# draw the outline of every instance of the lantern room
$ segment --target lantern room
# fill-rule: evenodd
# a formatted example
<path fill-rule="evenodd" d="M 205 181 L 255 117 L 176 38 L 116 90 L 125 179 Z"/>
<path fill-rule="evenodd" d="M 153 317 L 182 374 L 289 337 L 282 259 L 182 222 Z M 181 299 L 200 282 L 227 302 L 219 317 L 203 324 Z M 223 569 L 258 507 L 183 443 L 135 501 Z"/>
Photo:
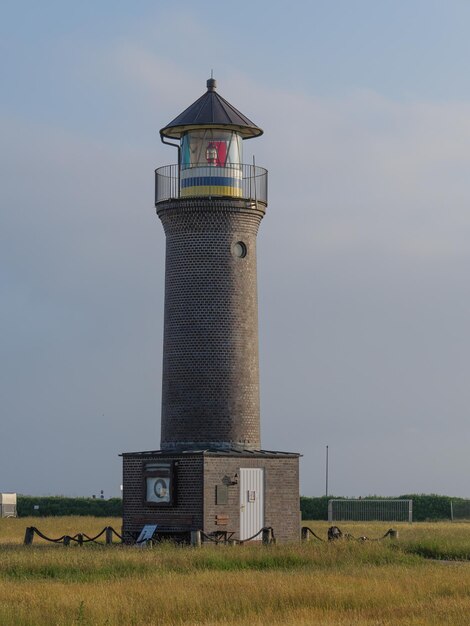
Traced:
<path fill-rule="evenodd" d="M 185 132 L 181 140 L 181 197 L 217 195 L 222 196 L 242 197 L 242 140 L 240 135 L 234 131 L 207 128 L 200 130 L 193 130 Z"/>
<path fill-rule="evenodd" d="M 263 131 L 216 92 L 216 81 L 212 78 L 207 81 L 207 92 L 160 131 L 162 142 L 178 147 L 178 167 L 177 172 L 169 166 L 157 170 L 157 187 L 156 202 L 165 201 L 173 197 L 183 198 L 216 196 L 255 199 L 266 204 L 267 178 L 266 170 L 243 164 L 243 140 L 261 135 Z M 167 139 L 177 139 L 180 143 L 170 143 Z"/>

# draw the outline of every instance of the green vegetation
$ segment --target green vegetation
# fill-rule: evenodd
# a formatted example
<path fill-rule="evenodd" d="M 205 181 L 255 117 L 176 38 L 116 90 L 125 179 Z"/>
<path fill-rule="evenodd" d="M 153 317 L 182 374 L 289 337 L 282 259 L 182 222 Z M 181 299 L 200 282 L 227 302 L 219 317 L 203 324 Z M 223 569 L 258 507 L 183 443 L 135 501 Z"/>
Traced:
<path fill-rule="evenodd" d="M 267 625 L 380 626 L 467 626 L 470 591 L 470 562 L 456 561 L 470 556 L 470 528 L 468 524 L 447 523 L 393 524 L 399 532 L 399 540 L 326 542 L 313 539 L 309 543 L 285 545 L 204 546 L 200 549 L 163 544 L 150 549 L 117 545 L 107 547 L 88 544 L 82 547 L 51 544 L 35 537 L 33 546 L 22 546 L 25 528 L 35 524 L 49 537 L 85 532 L 92 537 L 107 525 L 120 529 L 120 518 L 66 517 L 34 518 L 0 519 L 0 624 L 11 626 L 68 626 L 83 624 L 88 626 L 155 625 L 174 626 L 184 624 L 254 626 Z M 341 529 L 355 537 L 382 538 L 389 526 L 382 523 L 341 523 Z M 326 540 L 328 522 L 308 522 L 316 534 Z M 422 558 L 426 556 L 456 560 L 449 562 Z"/>
<path fill-rule="evenodd" d="M 300 505 L 302 520 L 328 520 L 328 502 L 331 497 L 312 497 L 300 496 Z"/>
<path fill-rule="evenodd" d="M 413 499 L 413 520 L 416 521 L 439 520 L 447 520 L 451 518 L 451 501 L 457 502 L 463 500 L 462 498 L 458 498 L 433 494 L 429 495 L 421 494 L 407 494 L 399 497 L 403 499 Z"/>
<path fill-rule="evenodd" d="M 19 495 L 18 500 L 18 516 L 23 517 L 33 515 L 39 517 L 79 515 L 101 517 L 122 516 L 122 501 L 119 497 L 106 500 L 90 498 L 70 498 L 61 496 L 45 497 L 38 497 Z M 413 521 L 448 520 L 451 516 L 451 502 L 463 501 L 463 499 L 431 494 L 408 494 L 399 496 L 400 499 L 413 499 Z M 303 520 L 327 520 L 328 514 L 328 500 L 334 497 L 309 497 L 301 496 L 300 505 Z M 375 499 L 393 499 L 374 496 L 369 496 Z M 39 506 L 39 509 L 35 510 L 34 505 Z"/>
<path fill-rule="evenodd" d="M 377 496 L 368 496 L 368 498 L 385 500 L 390 499 L 409 499 L 413 500 L 413 521 L 449 520 L 451 517 L 451 501 L 456 502 L 465 501 L 461 498 L 431 494 L 406 494 L 392 498 L 388 498 Z M 300 505 L 303 520 L 328 520 L 328 500 L 340 497 L 339 496 L 319 497 L 303 497 L 302 495 Z"/>
<path fill-rule="evenodd" d="M 122 515 L 122 501 L 119 497 L 106 500 L 95 498 L 71 498 L 60 496 L 42 497 L 38 497 L 19 495 L 17 501 L 17 506 L 18 516 L 22 517 L 31 516 L 39 517 L 62 516 L 69 516 L 73 515 L 101 517 L 117 517 Z M 37 505 L 38 509 L 34 508 Z"/>

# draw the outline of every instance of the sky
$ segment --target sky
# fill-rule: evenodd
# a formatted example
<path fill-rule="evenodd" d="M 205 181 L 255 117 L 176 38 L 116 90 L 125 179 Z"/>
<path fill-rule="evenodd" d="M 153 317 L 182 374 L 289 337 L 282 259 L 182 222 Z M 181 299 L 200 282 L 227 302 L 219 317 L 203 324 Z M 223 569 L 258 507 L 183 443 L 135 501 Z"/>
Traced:
<path fill-rule="evenodd" d="M 301 494 L 311 496 L 325 495 L 326 449 L 329 445 L 329 493 L 339 496 L 398 495 L 409 493 L 436 493 L 470 498 L 470 332 L 470 248 L 470 79 L 468 74 L 470 3 L 465 0 L 342 0 L 221 2 L 92 0 L 0 0 L 0 490 L 35 495 L 120 495 L 122 452 L 159 448 L 163 319 L 164 235 L 153 205 L 155 168 L 175 161 L 174 150 L 160 143 L 158 131 L 202 94 L 212 69 L 221 95 L 266 131 L 262 137 L 244 143 L 244 159 L 269 169 L 269 205 L 258 236 L 258 261 L 262 447 L 301 453 Z"/>

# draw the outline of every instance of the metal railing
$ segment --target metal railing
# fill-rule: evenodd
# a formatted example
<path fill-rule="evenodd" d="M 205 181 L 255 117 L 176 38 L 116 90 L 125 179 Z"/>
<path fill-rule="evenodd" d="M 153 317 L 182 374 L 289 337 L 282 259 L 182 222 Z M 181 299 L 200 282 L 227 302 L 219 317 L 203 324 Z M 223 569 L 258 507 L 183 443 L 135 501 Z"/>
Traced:
<path fill-rule="evenodd" d="M 267 206 L 268 173 L 266 169 L 254 165 L 244 164 L 228 164 L 222 167 L 209 166 L 205 164 L 192 164 L 188 166 L 180 166 L 176 164 L 163 166 L 155 170 L 155 204 L 173 199 L 196 197 L 231 197 L 255 202 Z M 184 187 L 184 183 L 190 180 L 194 180 L 191 186 Z M 224 184 L 219 183 L 221 178 L 225 179 Z"/>

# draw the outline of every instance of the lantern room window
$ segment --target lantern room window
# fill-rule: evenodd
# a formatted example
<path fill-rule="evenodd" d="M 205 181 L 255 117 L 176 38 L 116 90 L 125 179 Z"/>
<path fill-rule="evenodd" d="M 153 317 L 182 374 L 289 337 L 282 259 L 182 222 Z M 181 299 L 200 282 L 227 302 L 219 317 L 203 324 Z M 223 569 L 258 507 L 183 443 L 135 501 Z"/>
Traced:
<path fill-rule="evenodd" d="M 205 166 L 216 167 L 239 167 L 242 162 L 242 139 L 239 134 L 233 131 L 226 131 L 215 129 L 202 129 L 185 132 L 182 138 L 181 145 L 181 165 L 182 169 Z"/>
<path fill-rule="evenodd" d="M 204 128 L 185 132 L 181 140 L 181 156 L 180 193 L 181 197 L 208 197 L 215 196 L 242 197 L 243 168 L 242 163 L 242 139 L 239 133 L 220 129 Z"/>

